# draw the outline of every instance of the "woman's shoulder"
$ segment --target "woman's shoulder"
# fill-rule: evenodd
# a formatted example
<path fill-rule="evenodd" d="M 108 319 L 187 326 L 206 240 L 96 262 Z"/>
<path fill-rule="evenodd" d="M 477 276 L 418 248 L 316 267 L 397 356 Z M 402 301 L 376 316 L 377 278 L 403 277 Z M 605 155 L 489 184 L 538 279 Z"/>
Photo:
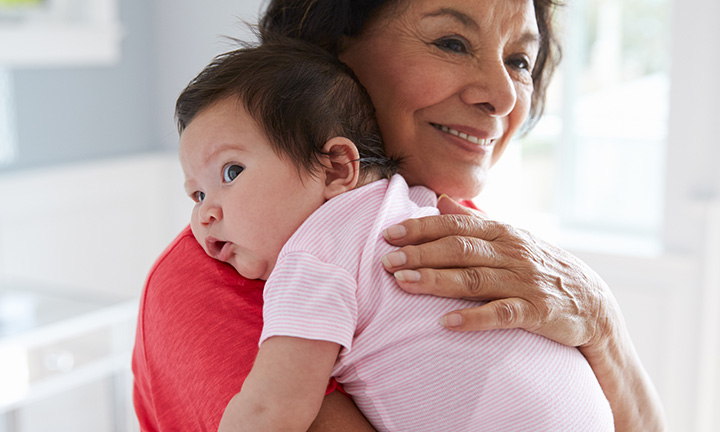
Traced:
<path fill-rule="evenodd" d="M 146 287 L 170 285 L 176 289 L 180 286 L 196 289 L 200 286 L 207 287 L 220 284 L 236 287 L 243 286 L 249 288 L 262 288 L 264 282 L 246 279 L 239 275 L 230 265 L 216 260 L 208 256 L 194 237 L 188 225 L 176 237 L 159 256 L 152 267 L 147 278 Z"/>
<path fill-rule="evenodd" d="M 135 380 L 135 401 L 141 422 L 157 422 L 158 428 L 177 430 L 192 420 L 198 428 L 212 430 L 216 428 L 227 401 L 237 392 L 252 366 L 257 350 L 257 343 L 262 329 L 263 281 L 245 279 L 230 266 L 206 255 L 188 227 L 178 234 L 156 261 L 150 272 L 140 299 L 139 314 L 133 359 L 133 369 Z M 202 403 L 189 395 L 203 395 Z"/>
<path fill-rule="evenodd" d="M 197 249 L 201 249 L 200 245 L 196 241 L 192 233 L 190 226 L 188 225 L 181 231 L 165 249 L 156 260 L 153 266 L 153 269 L 163 265 L 167 261 L 180 259 L 185 256 L 197 253 Z"/>
<path fill-rule="evenodd" d="M 187 227 L 175 239 L 160 256 L 150 271 L 140 298 L 139 321 L 144 339 L 152 339 L 156 344 L 159 339 L 168 340 L 163 345 L 173 345 L 172 339 L 181 334 L 187 335 L 195 332 L 210 322 L 233 322 L 258 336 L 262 325 L 262 293 L 265 281 L 247 279 L 238 274 L 232 266 L 209 257 L 199 245 Z M 183 343 L 181 337 L 176 345 Z"/>

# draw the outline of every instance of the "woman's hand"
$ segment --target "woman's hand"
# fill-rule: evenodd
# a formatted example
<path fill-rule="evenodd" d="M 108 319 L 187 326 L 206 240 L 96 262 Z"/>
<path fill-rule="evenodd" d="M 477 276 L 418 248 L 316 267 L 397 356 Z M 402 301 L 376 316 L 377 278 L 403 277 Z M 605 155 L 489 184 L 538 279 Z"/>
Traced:
<path fill-rule="evenodd" d="M 664 431 L 666 426 L 661 401 L 635 350 L 618 305 L 604 281 L 583 262 L 564 251 L 537 238 L 525 231 L 484 218 L 481 213 L 461 206 L 447 197 L 441 197 L 438 203 L 442 215 L 409 220 L 387 229 L 384 234 L 388 242 L 402 248 L 383 257 L 384 268 L 394 273 L 400 286 L 408 292 L 477 300 L 488 302 L 476 307 L 452 312 L 441 318 L 441 323 L 450 330 L 463 331 L 508 328 L 522 328 L 566 345 L 579 347 L 591 366 L 612 408 L 616 431 Z"/>
<path fill-rule="evenodd" d="M 591 346 L 602 341 L 614 331 L 615 323 L 622 319 L 607 286 L 594 271 L 581 261 L 568 253 L 533 236 L 528 232 L 484 218 L 480 212 L 463 207 L 446 197 L 442 197 L 437 204 L 443 215 L 409 220 L 386 230 L 385 236 L 389 243 L 402 247 L 398 250 L 389 254 L 382 260 L 386 269 L 395 274 L 400 286 L 408 292 L 477 300 L 489 302 L 478 307 L 451 312 L 440 320 L 450 330 L 460 331 L 508 328 L 522 328 L 569 346 Z"/>

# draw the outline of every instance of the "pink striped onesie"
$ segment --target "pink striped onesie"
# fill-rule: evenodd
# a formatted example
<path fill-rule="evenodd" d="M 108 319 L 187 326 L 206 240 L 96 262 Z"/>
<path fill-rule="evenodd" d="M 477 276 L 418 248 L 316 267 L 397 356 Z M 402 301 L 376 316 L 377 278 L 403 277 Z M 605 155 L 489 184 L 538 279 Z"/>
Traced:
<path fill-rule="evenodd" d="M 435 193 L 423 187 L 409 188 L 403 178 L 396 175 L 390 180 L 378 181 L 333 198 L 311 215 L 286 244 L 265 287 L 264 326 L 261 341 L 278 335 L 330 341 L 342 346 L 332 374 L 341 383 L 376 429 L 386 431 L 613 431 L 613 417 L 608 403 L 589 365 L 579 351 L 522 330 L 506 330 L 460 333 L 450 332 L 439 325 L 438 320 L 444 313 L 461 308 L 477 306 L 478 302 L 408 294 L 401 290 L 381 265 L 381 257 L 395 248 L 384 241 L 381 233 L 384 228 L 409 218 L 438 214 Z"/>

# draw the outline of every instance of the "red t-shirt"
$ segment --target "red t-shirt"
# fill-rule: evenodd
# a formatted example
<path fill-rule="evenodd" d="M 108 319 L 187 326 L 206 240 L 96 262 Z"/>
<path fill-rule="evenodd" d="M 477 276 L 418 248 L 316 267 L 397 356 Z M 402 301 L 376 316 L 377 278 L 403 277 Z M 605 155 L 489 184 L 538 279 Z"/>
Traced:
<path fill-rule="evenodd" d="M 227 403 L 240 390 L 257 354 L 259 337 L 262 329 L 263 281 L 249 280 L 242 277 L 230 266 L 210 258 L 195 240 L 189 228 L 185 228 L 161 255 L 150 272 L 140 303 L 137 331 L 132 363 L 134 378 L 134 405 L 142 431 L 216 431 Z"/>

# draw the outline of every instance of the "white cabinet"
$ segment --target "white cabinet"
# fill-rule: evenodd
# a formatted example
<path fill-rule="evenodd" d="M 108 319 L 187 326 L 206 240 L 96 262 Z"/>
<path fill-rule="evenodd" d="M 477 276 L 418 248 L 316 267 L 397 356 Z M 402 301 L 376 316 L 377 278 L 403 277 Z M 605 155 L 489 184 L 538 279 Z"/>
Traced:
<path fill-rule="evenodd" d="M 44 290 L 14 282 L 0 281 L 0 432 L 71 431 L 131 431 L 137 428 L 131 404 L 130 356 L 134 332 L 138 301 L 104 297 L 91 297 L 62 290 Z"/>

